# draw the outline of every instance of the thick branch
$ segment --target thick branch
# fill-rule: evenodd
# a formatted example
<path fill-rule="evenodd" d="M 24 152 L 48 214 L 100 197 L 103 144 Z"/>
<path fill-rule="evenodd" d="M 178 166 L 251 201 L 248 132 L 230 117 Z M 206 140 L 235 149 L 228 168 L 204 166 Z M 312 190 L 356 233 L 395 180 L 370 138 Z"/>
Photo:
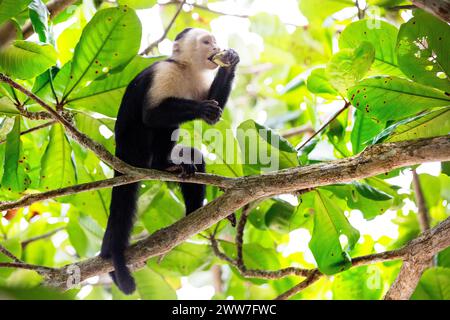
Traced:
<path fill-rule="evenodd" d="M 297 168 L 288 169 L 273 173 L 257 176 L 244 177 L 234 180 L 231 187 L 220 197 L 170 226 L 156 232 L 144 240 L 138 242 L 127 250 L 127 256 L 131 265 L 165 253 L 194 235 L 208 228 L 245 205 L 264 196 L 286 193 L 301 189 L 361 179 L 387 172 L 399 167 L 408 166 L 428 161 L 447 161 L 450 157 L 450 136 L 441 137 L 411 141 L 384 144 L 371 147 L 356 157 Z M 424 235 L 429 235 L 433 234 L 437 237 L 418 241 L 413 247 L 421 247 L 428 253 L 435 253 L 449 245 L 450 219 L 443 224 Z M 113 268 L 110 262 L 97 257 L 74 264 L 81 269 L 81 280 L 111 271 Z M 64 287 L 67 266 L 60 269 L 52 275 L 49 284 L 58 287 Z M 436 236 L 447 232 L 447 239 Z M 402 257 L 408 255 L 404 251 L 399 251 Z"/>

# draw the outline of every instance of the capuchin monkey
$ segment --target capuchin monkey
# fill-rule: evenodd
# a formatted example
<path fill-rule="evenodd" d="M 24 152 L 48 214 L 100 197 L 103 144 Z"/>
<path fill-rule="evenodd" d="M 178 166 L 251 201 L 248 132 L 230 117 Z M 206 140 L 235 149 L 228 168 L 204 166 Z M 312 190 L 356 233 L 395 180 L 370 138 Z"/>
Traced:
<path fill-rule="evenodd" d="M 205 163 L 200 151 L 193 148 L 176 145 L 177 136 L 176 131 L 182 123 L 196 119 L 201 119 L 210 124 L 218 122 L 230 94 L 236 66 L 239 62 L 239 56 L 234 50 L 228 49 L 223 56 L 227 66 L 220 67 L 210 59 L 220 51 L 213 35 L 202 29 L 187 28 L 176 36 L 171 57 L 155 63 L 140 73 L 127 87 L 120 106 L 115 126 L 116 156 L 130 165 L 138 167 L 164 170 L 175 165 L 180 169 L 182 176 L 189 176 L 196 172 L 205 172 Z M 110 273 L 112 278 L 121 291 L 130 295 L 135 289 L 135 282 L 126 264 L 125 251 L 128 246 L 137 204 L 139 182 L 125 185 L 113 187 L 109 218 L 100 254 L 101 258 L 112 259 L 115 271 Z M 205 185 L 181 182 L 181 191 L 184 199 L 187 215 L 203 205 L 205 194 Z M 181 155 L 181 158 L 174 159 L 174 155 Z M 118 176 L 122 174 L 115 171 L 114 175 Z"/>

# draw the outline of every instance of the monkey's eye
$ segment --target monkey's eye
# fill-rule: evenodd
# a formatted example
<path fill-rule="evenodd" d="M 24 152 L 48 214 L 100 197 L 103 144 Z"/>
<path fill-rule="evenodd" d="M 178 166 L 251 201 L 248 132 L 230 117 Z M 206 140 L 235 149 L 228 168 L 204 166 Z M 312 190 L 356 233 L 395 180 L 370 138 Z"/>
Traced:
<path fill-rule="evenodd" d="M 208 40 L 204 40 L 203 43 L 207 45 L 211 44 L 210 43 L 210 41 Z"/>

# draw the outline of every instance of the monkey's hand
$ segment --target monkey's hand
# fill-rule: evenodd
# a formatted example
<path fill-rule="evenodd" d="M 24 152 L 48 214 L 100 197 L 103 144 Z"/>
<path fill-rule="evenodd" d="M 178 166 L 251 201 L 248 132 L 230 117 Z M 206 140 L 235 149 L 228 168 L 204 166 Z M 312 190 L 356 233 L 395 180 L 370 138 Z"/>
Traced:
<path fill-rule="evenodd" d="M 219 121 L 222 114 L 222 110 L 219 106 L 218 102 L 214 100 L 205 100 L 201 102 L 200 103 L 199 111 L 200 113 L 200 117 L 206 122 L 211 125 L 216 123 Z"/>
<path fill-rule="evenodd" d="M 224 61 L 226 61 L 229 65 L 230 66 L 225 68 L 235 68 L 238 63 L 240 62 L 240 58 L 238 54 L 235 50 L 231 49 L 228 49 L 225 53 L 224 57 Z"/>

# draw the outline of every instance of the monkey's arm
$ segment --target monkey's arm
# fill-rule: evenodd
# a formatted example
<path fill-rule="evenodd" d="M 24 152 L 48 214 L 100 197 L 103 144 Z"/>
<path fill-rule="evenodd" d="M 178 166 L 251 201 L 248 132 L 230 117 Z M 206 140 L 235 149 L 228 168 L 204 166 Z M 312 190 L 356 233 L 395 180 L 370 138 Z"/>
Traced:
<path fill-rule="evenodd" d="M 155 128 L 170 127 L 174 127 L 191 120 L 198 119 L 202 119 L 209 123 L 214 123 L 221 117 L 221 110 L 215 102 L 207 100 L 199 102 L 193 100 L 171 97 L 162 101 L 158 106 L 151 108 L 144 108 L 143 113 L 143 121 L 146 126 Z"/>

